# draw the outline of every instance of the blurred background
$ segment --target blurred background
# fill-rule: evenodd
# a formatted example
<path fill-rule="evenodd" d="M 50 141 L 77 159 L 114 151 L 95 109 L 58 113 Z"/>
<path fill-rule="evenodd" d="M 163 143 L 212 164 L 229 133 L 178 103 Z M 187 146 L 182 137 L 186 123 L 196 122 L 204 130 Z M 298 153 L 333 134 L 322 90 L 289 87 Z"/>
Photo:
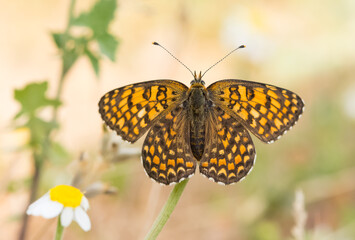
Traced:
<path fill-rule="evenodd" d="M 174 79 L 188 85 L 192 79 L 189 72 L 165 52 L 151 43 L 156 40 L 193 70 L 204 71 L 235 47 L 245 43 L 246 48 L 237 51 L 205 75 L 206 85 L 225 78 L 238 78 L 271 84 L 294 91 L 304 99 L 306 106 L 303 116 L 295 127 L 277 142 L 267 145 L 253 137 L 258 157 L 253 170 L 243 182 L 230 186 L 220 186 L 197 174 L 190 180 L 175 210 L 158 239 L 236 239 L 240 240 L 317 239 L 355 239 L 355 19 L 355 2 L 351 0 L 299 1 L 220 1 L 184 0 L 180 1 L 146 0 L 122 0 L 117 2 L 117 7 L 108 29 L 117 39 L 116 62 L 103 55 L 100 60 L 100 74 L 96 76 L 89 59 L 84 57 L 78 59 L 67 74 L 63 86 L 57 120 L 60 127 L 51 132 L 51 137 L 62 146 L 44 164 L 36 199 L 57 184 L 75 184 L 88 193 L 91 207 L 88 213 L 92 222 L 92 230 L 85 234 L 75 223 L 65 230 L 64 239 L 143 239 L 172 189 L 153 182 L 145 175 L 139 155 L 144 137 L 133 145 L 121 142 L 113 133 L 104 131 L 97 104 L 101 96 L 109 90 L 129 84 L 154 79 Z M 22 225 L 22 216 L 28 203 L 32 176 L 34 172 L 32 151 L 28 144 L 31 138 L 29 130 L 13 120 L 22 107 L 14 98 L 14 89 L 23 89 L 28 83 L 48 81 L 48 97 L 53 98 L 57 91 L 61 70 L 61 57 L 50 33 L 64 30 L 67 26 L 70 1 L 18 0 L 2 2 L 0 10 L 0 114 L 0 239 L 17 239 Z M 56 221 L 31 216 L 28 223 L 26 239 L 52 239 L 56 226 Z M 95 4 L 95 0 L 79 0 L 75 2 L 74 15 L 87 11 Z M 51 113 L 47 108 L 39 113 L 46 120 Z M 82 31 L 74 28 L 74 33 Z"/>

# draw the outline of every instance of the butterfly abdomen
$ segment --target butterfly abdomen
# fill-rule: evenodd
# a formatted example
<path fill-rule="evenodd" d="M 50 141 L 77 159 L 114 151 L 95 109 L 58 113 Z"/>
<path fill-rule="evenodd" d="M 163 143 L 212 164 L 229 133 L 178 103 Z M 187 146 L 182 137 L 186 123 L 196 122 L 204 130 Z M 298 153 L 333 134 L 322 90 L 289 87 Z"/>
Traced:
<path fill-rule="evenodd" d="M 189 106 L 190 132 L 190 140 L 191 150 L 194 156 L 197 160 L 201 159 L 204 151 L 205 145 L 205 136 L 206 106 L 206 93 L 204 89 L 199 87 L 195 88 L 192 87 L 189 96 L 188 102 Z"/>

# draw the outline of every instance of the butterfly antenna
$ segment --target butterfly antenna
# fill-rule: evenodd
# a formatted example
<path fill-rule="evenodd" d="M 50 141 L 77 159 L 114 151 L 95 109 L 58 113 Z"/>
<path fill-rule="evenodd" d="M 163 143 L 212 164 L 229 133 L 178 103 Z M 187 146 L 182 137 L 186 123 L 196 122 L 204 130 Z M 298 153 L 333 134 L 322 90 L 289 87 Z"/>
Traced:
<path fill-rule="evenodd" d="M 153 45 L 156 45 L 160 47 L 166 51 L 168 53 L 176 60 L 181 64 L 188 70 L 189 70 L 189 71 L 194 77 L 195 79 L 195 74 L 192 72 L 190 68 L 189 68 L 176 57 L 169 51 L 164 47 L 158 43 L 157 42 L 153 42 Z"/>
<path fill-rule="evenodd" d="M 240 46 L 236 48 L 230 52 L 221 59 L 211 66 L 202 74 L 201 78 L 212 68 L 222 61 L 234 52 L 239 49 L 244 48 L 245 48 L 245 45 L 240 45 Z"/>

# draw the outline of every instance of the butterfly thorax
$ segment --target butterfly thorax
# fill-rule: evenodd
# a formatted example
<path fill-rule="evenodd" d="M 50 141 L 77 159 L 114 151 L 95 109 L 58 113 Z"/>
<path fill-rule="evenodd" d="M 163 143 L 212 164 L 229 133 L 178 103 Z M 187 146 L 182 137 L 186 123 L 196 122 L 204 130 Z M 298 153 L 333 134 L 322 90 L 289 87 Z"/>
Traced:
<path fill-rule="evenodd" d="M 188 113 L 190 125 L 190 143 L 192 152 L 194 156 L 197 160 L 201 159 L 204 150 L 205 144 L 205 127 L 206 113 L 207 93 L 206 89 L 203 85 L 199 83 L 195 83 L 190 87 L 188 98 L 186 102 L 188 109 L 189 113 Z"/>

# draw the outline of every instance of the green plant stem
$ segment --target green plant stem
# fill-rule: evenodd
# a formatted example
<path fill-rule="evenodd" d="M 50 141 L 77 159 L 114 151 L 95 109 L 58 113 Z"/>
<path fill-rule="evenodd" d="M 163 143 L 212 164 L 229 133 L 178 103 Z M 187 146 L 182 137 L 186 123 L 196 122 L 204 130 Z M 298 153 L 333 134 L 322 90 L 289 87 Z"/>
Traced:
<path fill-rule="evenodd" d="M 60 220 L 60 216 L 59 215 L 58 219 L 56 232 L 55 237 L 54 239 L 56 240 L 60 240 L 62 239 L 63 231 L 64 233 L 64 228 L 61 224 Z"/>
<path fill-rule="evenodd" d="M 163 228 L 169 218 L 181 196 L 183 191 L 184 190 L 189 179 L 187 179 L 175 185 L 168 199 L 163 208 L 156 219 L 153 225 L 148 233 L 145 238 L 145 240 L 155 240 Z"/>
<path fill-rule="evenodd" d="M 33 156 L 34 166 L 35 167 L 34 174 L 32 178 L 30 194 L 29 200 L 28 204 L 26 208 L 34 201 L 37 195 L 40 179 L 44 161 L 48 158 L 48 149 L 51 142 L 50 136 L 52 131 L 49 131 L 46 135 L 43 141 L 42 148 L 42 152 L 38 153 L 34 150 Z M 63 70 L 64 68 L 64 59 L 62 59 L 62 68 L 58 84 L 57 91 L 55 98 L 56 100 L 60 100 L 61 95 L 64 81 L 66 75 L 65 75 Z M 23 240 L 25 239 L 28 223 L 28 216 L 25 209 L 24 217 L 23 215 L 21 228 L 18 240 Z M 67 35 L 69 32 L 74 14 L 74 7 L 77 0 L 71 0 L 69 10 L 68 22 L 65 31 Z M 58 108 L 59 107 L 55 107 L 53 111 L 52 120 L 53 122 L 57 122 Z"/>

